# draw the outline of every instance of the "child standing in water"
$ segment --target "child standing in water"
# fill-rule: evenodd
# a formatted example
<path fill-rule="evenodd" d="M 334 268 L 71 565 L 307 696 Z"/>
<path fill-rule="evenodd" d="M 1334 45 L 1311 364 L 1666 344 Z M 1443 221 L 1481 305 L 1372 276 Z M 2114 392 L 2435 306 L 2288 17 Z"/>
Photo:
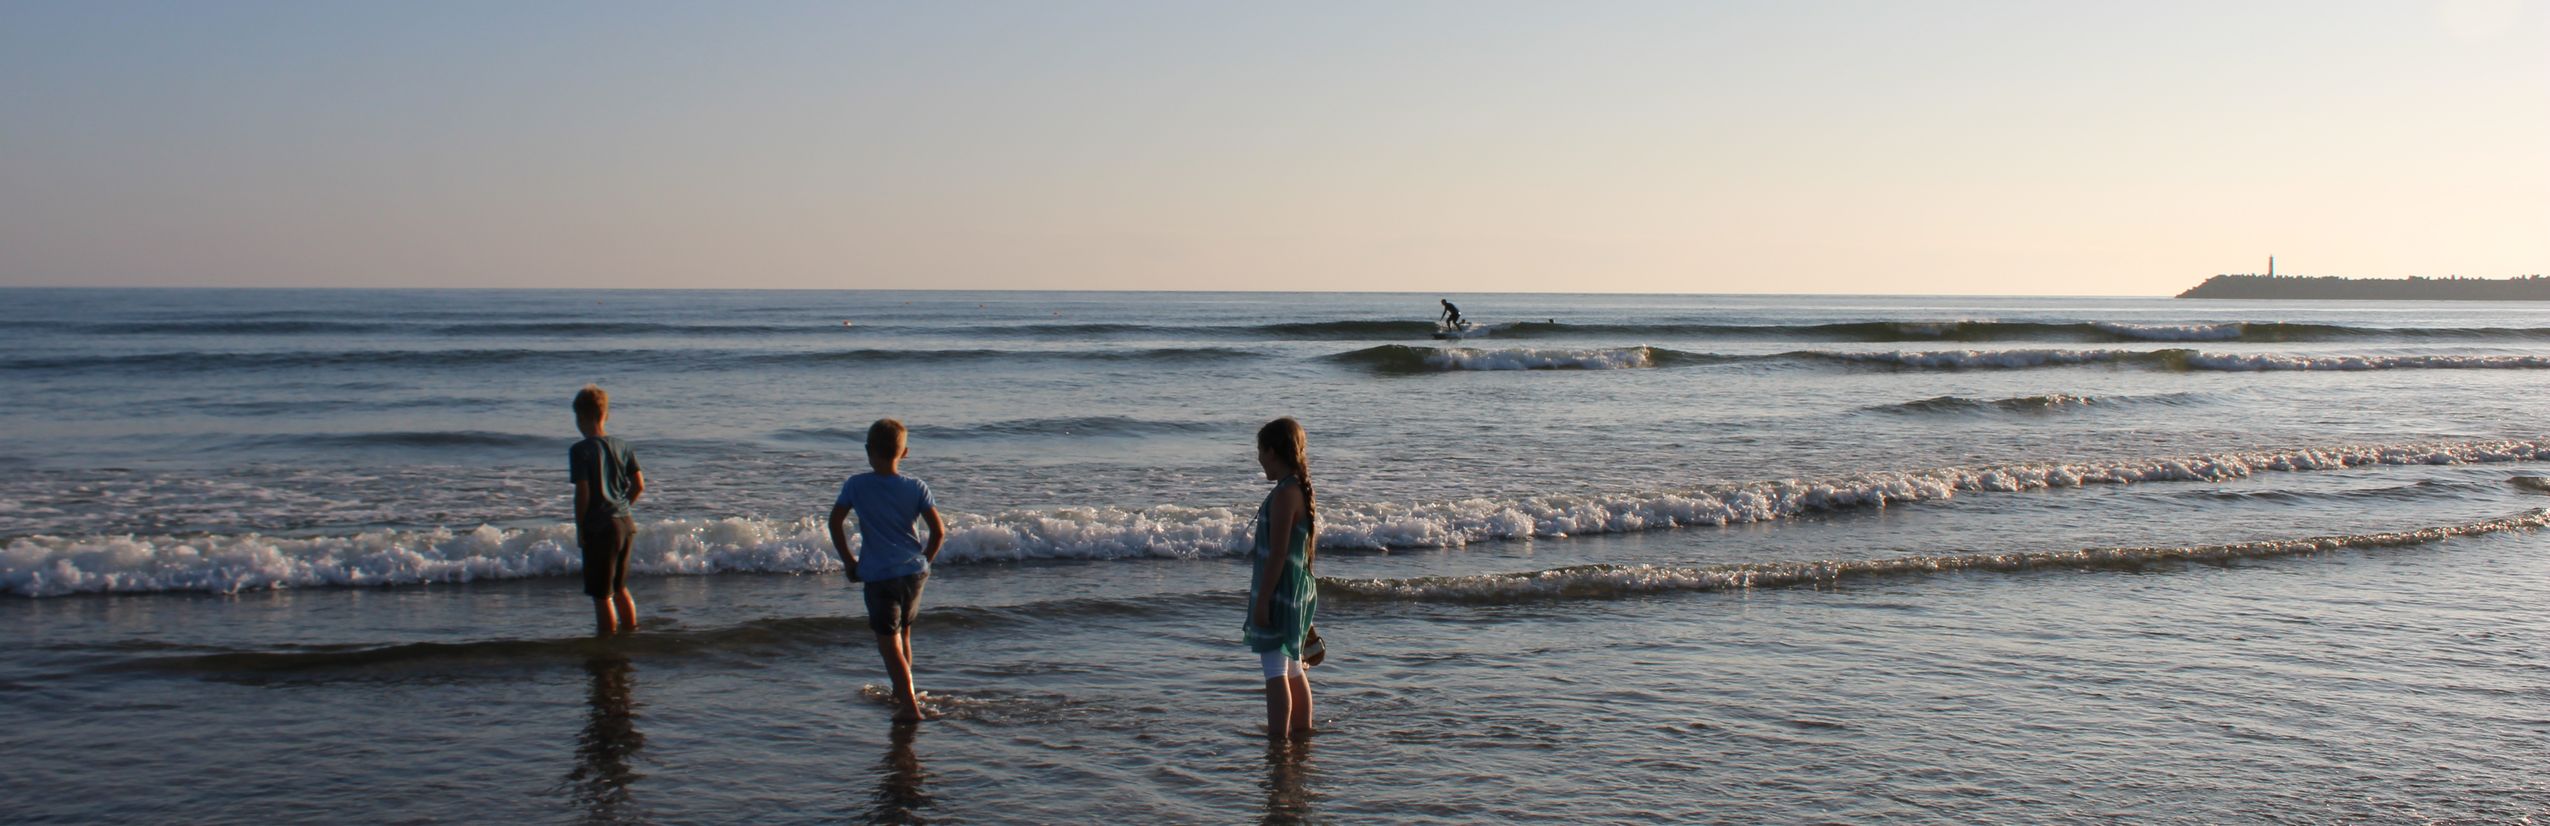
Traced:
<path fill-rule="evenodd" d="M 1316 610 L 1316 586 L 1310 572 L 1314 551 L 1316 505 L 1307 462 L 1305 431 L 1297 421 L 1287 416 L 1266 424 L 1257 433 L 1258 460 L 1267 479 L 1277 481 L 1259 510 L 1252 530 L 1250 608 L 1242 633 L 1251 650 L 1258 653 L 1265 682 L 1268 736 L 1278 740 L 1311 733 L 1312 699 L 1303 650 Z"/>
<path fill-rule="evenodd" d="M 906 427 L 899 420 L 888 418 L 873 422 L 866 436 L 866 455 L 873 472 L 854 475 L 844 482 L 828 518 L 830 537 L 853 582 L 862 582 L 870 626 L 892 683 L 896 723 L 910 723 L 922 719 L 911 671 L 911 631 L 924 583 L 944 541 L 944 525 L 925 482 L 899 474 L 899 462 L 908 455 Z M 862 543 L 860 555 L 851 555 L 844 530 L 844 518 L 855 512 Z M 930 534 L 925 547 L 913 532 L 916 519 L 926 522 Z"/>
<path fill-rule="evenodd" d="M 630 447 L 604 432 L 609 414 L 609 396 L 602 388 L 588 383 L 571 401 L 583 438 L 569 450 L 570 475 L 574 490 L 574 510 L 586 592 L 593 600 L 599 636 L 638 630 L 633 599 L 626 587 L 628 560 L 635 527 L 631 506 L 645 490 L 645 478 Z"/>

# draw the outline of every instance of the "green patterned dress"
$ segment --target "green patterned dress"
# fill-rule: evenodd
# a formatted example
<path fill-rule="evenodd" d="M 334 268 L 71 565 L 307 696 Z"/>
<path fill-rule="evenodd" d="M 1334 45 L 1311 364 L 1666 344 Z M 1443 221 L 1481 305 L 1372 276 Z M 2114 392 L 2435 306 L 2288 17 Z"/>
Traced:
<path fill-rule="evenodd" d="M 1288 478 L 1270 492 L 1258 511 L 1252 530 L 1253 539 L 1250 557 L 1250 616 L 1244 619 L 1243 634 L 1250 650 L 1261 653 L 1280 650 L 1289 659 L 1299 659 L 1305 638 L 1312 625 L 1317 603 L 1316 585 L 1310 573 L 1308 556 L 1312 526 L 1309 518 L 1298 519 L 1291 528 L 1284 567 L 1272 582 L 1276 590 L 1270 607 L 1271 627 L 1261 628 L 1255 625 L 1253 616 L 1261 585 L 1260 572 L 1265 562 L 1275 551 L 1268 536 L 1268 515 L 1276 492 L 1294 483 Z"/>

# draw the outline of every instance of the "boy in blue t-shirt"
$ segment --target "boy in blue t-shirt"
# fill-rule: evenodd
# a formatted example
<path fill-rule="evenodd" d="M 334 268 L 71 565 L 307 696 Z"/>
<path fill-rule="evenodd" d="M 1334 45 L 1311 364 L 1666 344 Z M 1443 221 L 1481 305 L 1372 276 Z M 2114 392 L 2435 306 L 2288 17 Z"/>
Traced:
<path fill-rule="evenodd" d="M 629 555 L 635 528 L 631 505 L 646 491 L 646 478 L 632 450 L 623 442 L 604 433 L 609 413 L 609 396 L 602 388 L 588 383 L 573 397 L 572 404 L 583 439 L 572 445 L 568 451 L 578 545 L 581 551 L 585 593 L 594 600 L 597 634 L 605 636 L 639 630 L 633 599 L 626 586 Z"/>
<path fill-rule="evenodd" d="M 896 722 L 916 722 L 922 717 L 911 673 L 911 627 L 917 616 L 919 597 L 930 568 L 942 546 L 946 530 L 925 482 L 898 474 L 899 463 L 908 453 L 906 428 L 899 420 L 889 418 L 876 421 L 867 431 L 866 452 L 872 471 L 848 477 L 837 497 L 828 519 L 831 539 L 852 581 L 863 583 L 870 624 L 893 685 Z M 855 511 L 862 544 L 860 555 L 851 554 L 844 530 L 844 519 Z M 930 535 L 924 547 L 912 529 L 916 518 L 927 523 Z"/>

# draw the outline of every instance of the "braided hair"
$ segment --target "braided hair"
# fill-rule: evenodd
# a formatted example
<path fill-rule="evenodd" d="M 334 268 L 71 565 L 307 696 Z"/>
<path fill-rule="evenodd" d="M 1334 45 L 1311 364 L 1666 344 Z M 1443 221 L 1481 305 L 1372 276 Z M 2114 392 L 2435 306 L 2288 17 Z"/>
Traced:
<path fill-rule="evenodd" d="M 1307 455 L 1305 430 L 1298 421 L 1288 416 L 1271 421 L 1257 432 L 1257 446 L 1262 451 L 1271 451 L 1278 457 L 1289 464 L 1296 482 L 1303 495 L 1304 512 L 1315 532 L 1317 523 L 1317 508 Z"/>

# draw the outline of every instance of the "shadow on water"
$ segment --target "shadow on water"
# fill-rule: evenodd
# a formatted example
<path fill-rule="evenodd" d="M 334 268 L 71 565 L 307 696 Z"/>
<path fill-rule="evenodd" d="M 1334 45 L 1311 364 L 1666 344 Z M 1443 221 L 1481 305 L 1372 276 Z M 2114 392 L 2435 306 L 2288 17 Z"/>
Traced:
<path fill-rule="evenodd" d="M 568 773 L 565 784 L 584 823 L 625 823 L 645 820 L 632 804 L 630 787 L 644 776 L 633 767 L 633 758 L 644 746 L 645 736 L 636 729 L 637 705 L 631 697 L 634 668 L 626 655 L 608 654 L 589 657 L 584 666 L 590 677 L 588 720 L 577 738 L 576 767 Z"/>
<path fill-rule="evenodd" d="M 855 819 L 874 824 L 920 824 L 929 822 L 925 812 L 934 803 L 924 787 L 927 775 L 914 749 L 914 743 L 920 726 L 916 723 L 897 723 L 891 729 L 891 746 L 880 762 L 880 780 L 865 809 Z"/>
<path fill-rule="evenodd" d="M 1305 782 L 1312 773 L 1310 762 L 1312 746 L 1308 739 L 1270 744 L 1266 755 L 1267 775 L 1263 788 L 1265 795 L 1265 812 L 1259 823 L 1269 826 L 1312 823 L 1311 803 L 1313 795 L 1305 789 Z"/>

